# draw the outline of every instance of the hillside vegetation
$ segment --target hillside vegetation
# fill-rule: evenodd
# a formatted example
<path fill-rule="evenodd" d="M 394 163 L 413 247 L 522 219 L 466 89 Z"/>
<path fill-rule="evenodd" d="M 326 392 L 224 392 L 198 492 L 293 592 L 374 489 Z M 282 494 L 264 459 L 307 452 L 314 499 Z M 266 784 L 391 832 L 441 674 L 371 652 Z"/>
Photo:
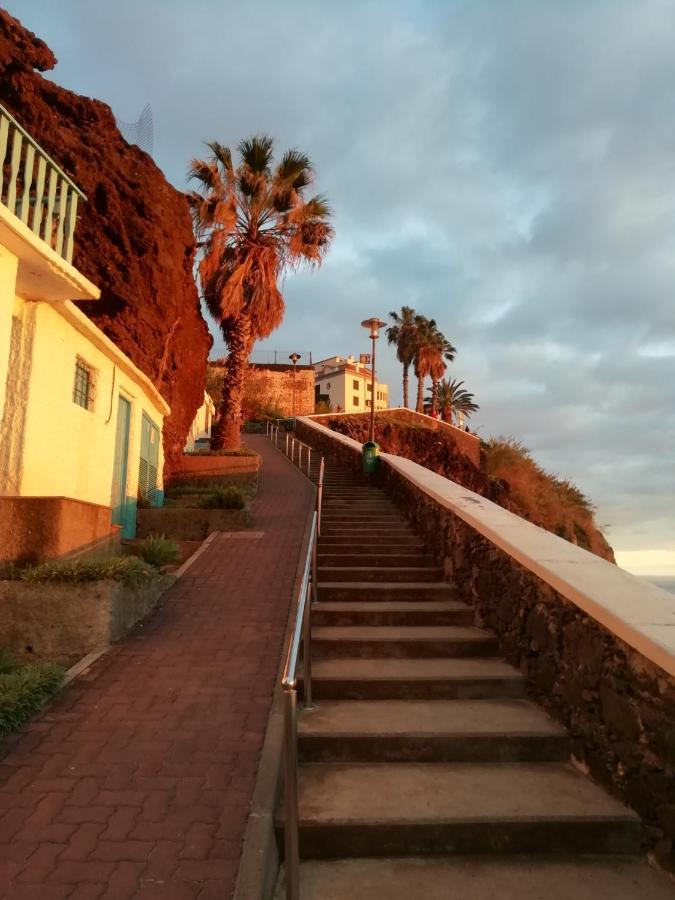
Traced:
<path fill-rule="evenodd" d="M 481 444 L 481 467 L 477 468 L 460 450 L 450 434 L 441 433 L 420 421 L 414 424 L 397 421 L 394 413 L 376 421 L 376 440 L 384 451 L 410 459 L 482 495 L 539 526 L 611 562 L 615 562 L 613 552 L 594 520 L 592 502 L 570 482 L 545 471 L 532 457 L 530 452 L 514 439 L 500 437 Z M 325 416 L 320 421 L 332 429 L 362 442 L 368 439 L 369 415 Z"/>

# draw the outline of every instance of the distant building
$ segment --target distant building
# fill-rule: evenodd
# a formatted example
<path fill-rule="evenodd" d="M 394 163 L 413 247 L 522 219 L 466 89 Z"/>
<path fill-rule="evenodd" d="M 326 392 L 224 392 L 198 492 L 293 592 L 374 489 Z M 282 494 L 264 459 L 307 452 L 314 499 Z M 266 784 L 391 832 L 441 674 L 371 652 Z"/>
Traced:
<path fill-rule="evenodd" d="M 184 452 L 188 453 L 192 452 L 201 447 L 208 448 L 210 444 L 211 432 L 212 425 L 215 417 L 216 409 L 215 404 L 208 392 L 204 391 L 203 401 L 195 416 L 187 436 Z"/>
<path fill-rule="evenodd" d="M 61 557 L 102 551 L 136 532 L 136 502 L 162 505 L 162 424 L 171 410 L 152 382 L 72 301 L 98 299 L 101 291 L 71 264 L 78 205 L 84 195 L 0 105 L 0 140 L 13 148 L 11 171 L 5 166 L 6 186 L 0 199 L 0 560 L 26 560 Z"/>
<path fill-rule="evenodd" d="M 354 357 L 334 356 L 314 363 L 315 379 L 315 402 L 329 402 L 334 412 L 340 411 L 349 413 L 370 411 L 372 406 L 372 371 L 370 367 L 356 361 Z M 388 385 L 375 382 L 375 411 L 389 408 Z"/>
<path fill-rule="evenodd" d="M 308 365 L 293 365 L 289 363 L 271 363 L 267 364 L 249 363 L 245 374 L 244 387 L 244 416 L 254 418 L 272 415 L 284 417 L 310 415 L 314 413 L 314 368 Z M 223 371 L 224 359 L 209 362 L 209 366 L 214 372 Z"/>

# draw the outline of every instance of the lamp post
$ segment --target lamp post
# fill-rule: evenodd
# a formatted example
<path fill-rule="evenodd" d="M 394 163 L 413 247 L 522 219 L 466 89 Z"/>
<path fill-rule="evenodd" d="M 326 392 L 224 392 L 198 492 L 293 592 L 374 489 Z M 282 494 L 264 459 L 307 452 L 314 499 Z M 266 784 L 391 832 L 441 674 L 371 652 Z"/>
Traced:
<path fill-rule="evenodd" d="M 296 411 L 296 369 L 297 361 L 301 358 L 301 354 L 294 352 L 289 355 L 289 359 L 293 362 L 293 373 L 292 396 L 292 416 L 294 420 Z"/>
<path fill-rule="evenodd" d="M 379 329 L 385 326 L 386 322 L 380 320 L 376 317 L 371 318 L 363 321 L 360 325 L 370 330 L 370 337 L 372 341 L 372 357 L 371 380 L 371 407 L 370 430 L 369 442 L 374 442 L 375 428 L 375 343 L 379 336 Z"/>

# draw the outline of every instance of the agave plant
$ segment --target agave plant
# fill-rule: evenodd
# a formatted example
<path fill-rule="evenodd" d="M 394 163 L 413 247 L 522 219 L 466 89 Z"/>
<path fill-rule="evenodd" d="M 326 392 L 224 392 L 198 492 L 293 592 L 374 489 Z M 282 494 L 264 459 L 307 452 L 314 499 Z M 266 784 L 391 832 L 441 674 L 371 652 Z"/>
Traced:
<path fill-rule="evenodd" d="M 239 449 L 245 370 L 254 342 L 271 334 L 282 322 L 285 306 L 278 284 L 285 271 L 302 265 L 319 266 L 331 243 L 333 232 L 330 222 L 331 211 L 325 198 L 319 195 L 306 199 L 305 192 L 315 178 L 312 165 L 306 154 L 289 149 L 275 166 L 273 156 L 273 139 L 263 135 L 243 140 L 238 146 L 239 164 L 235 166 L 230 149 L 217 142 L 208 143 L 211 154 L 207 160 L 193 159 L 188 176 L 198 183 L 198 189 L 189 194 L 199 252 L 199 277 L 203 296 L 210 313 L 219 324 L 229 350 L 225 364 L 218 419 L 213 426 L 211 444 L 213 449 Z"/>

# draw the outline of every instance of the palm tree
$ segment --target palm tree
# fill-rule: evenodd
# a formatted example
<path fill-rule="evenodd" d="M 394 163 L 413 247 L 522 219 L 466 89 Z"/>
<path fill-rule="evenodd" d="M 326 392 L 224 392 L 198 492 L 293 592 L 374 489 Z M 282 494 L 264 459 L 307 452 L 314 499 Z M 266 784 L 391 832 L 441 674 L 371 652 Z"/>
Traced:
<path fill-rule="evenodd" d="M 305 200 L 304 191 L 313 181 L 314 173 L 309 158 L 296 150 L 288 150 L 277 165 L 273 165 L 273 140 L 265 135 L 242 140 L 237 147 L 241 163 L 235 168 L 230 149 L 216 142 L 207 144 L 212 154 L 208 160 L 193 159 L 188 176 L 198 182 L 198 190 L 189 194 L 200 255 L 198 270 L 203 295 L 209 312 L 219 324 L 229 350 L 225 365 L 219 416 L 212 433 L 212 449 L 237 449 L 240 445 L 244 375 L 254 341 L 269 336 L 282 322 L 285 304 L 277 283 L 284 273 L 304 263 L 320 266 L 333 237 L 328 203 L 320 194 Z"/>
<path fill-rule="evenodd" d="M 388 344 L 396 344 L 396 354 L 398 361 L 402 364 L 403 372 L 402 382 L 403 388 L 403 404 L 406 409 L 409 405 L 408 389 L 409 383 L 409 369 L 414 362 L 417 345 L 417 315 L 414 309 L 408 306 L 402 306 L 400 314 L 393 311 L 389 313 L 392 323 L 386 330 Z"/>
<path fill-rule="evenodd" d="M 424 412 L 423 395 L 424 381 L 427 376 L 431 376 L 434 387 L 447 368 L 446 361 L 452 361 L 456 353 L 455 349 L 439 330 L 435 321 L 418 315 L 416 321 L 417 331 L 416 351 L 414 361 L 414 370 L 418 380 L 416 407 L 417 412 Z M 432 401 L 432 409 L 435 407 Z"/>
<path fill-rule="evenodd" d="M 444 421 L 452 423 L 453 411 L 455 414 L 462 413 L 468 417 L 480 408 L 474 401 L 474 395 L 463 388 L 464 381 L 442 379 L 436 387 L 435 395 Z"/>

